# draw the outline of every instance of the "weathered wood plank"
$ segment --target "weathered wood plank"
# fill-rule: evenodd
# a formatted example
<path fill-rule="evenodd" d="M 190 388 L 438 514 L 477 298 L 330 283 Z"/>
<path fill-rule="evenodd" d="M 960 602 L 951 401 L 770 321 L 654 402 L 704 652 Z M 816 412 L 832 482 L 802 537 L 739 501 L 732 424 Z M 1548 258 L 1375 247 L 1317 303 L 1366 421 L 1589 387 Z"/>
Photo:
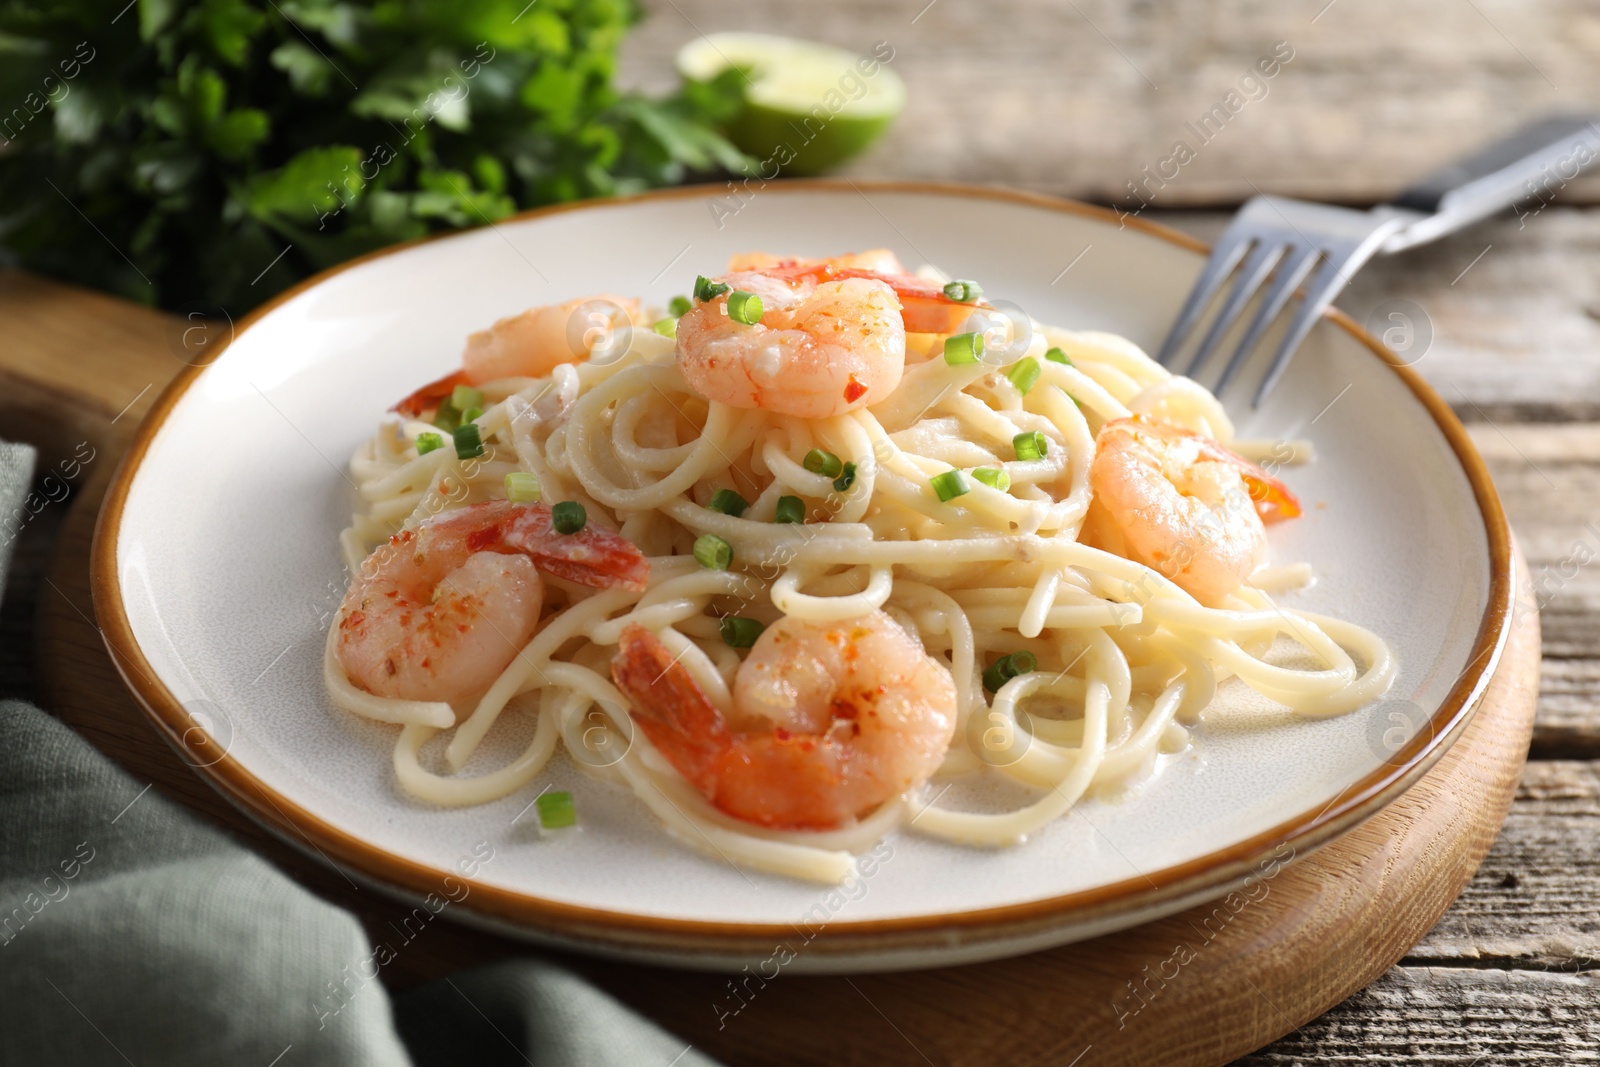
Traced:
<path fill-rule="evenodd" d="M 1156 207 L 1241 202 L 1258 190 L 1348 202 L 1378 202 L 1417 176 L 1533 117 L 1555 110 L 1591 107 L 1600 94 L 1600 15 L 1580 0 L 1478 0 L 1468 4 L 1367 0 L 1221 0 L 1205 4 L 1123 4 L 1113 0 L 995 0 L 980 4 L 943 0 L 818 0 L 804 4 L 730 4 L 722 0 L 644 0 L 651 15 L 625 44 L 623 70 L 627 81 L 654 86 L 672 84 L 672 57 L 679 45 L 703 32 L 738 29 L 802 36 L 865 52 L 882 39 L 896 49 L 892 64 L 910 88 L 907 110 L 884 141 L 851 167 L 852 175 L 994 182 L 1100 200 L 1131 200 L 1127 185 L 1171 157 L 1180 139 L 1195 153 L 1191 162 L 1165 167 L 1170 180 L 1149 185 Z M 1239 85 L 1280 40 L 1293 54 L 1271 80 Z M 1190 126 L 1218 105 L 1237 109 L 1205 141 Z M 1569 186 L 1591 202 L 1600 195 L 1600 182 Z"/>
<path fill-rule="evenodd" d="M 1577 974 L 1401 966 L 1390 971 L 1383 979 L 1296 1032 L 1235 1063 L 1235 1067 L 1295 1067 L 1312 1064 L 1392 1064 L 1469 1066 L 1474 1064 L 1566 1067 L 1600 1062 L 1600 978 L 1593 972 Z"/>
<path fill-rule="evenodd" d="M 1583 761 L 1535 761 L 1528 763 L 1504 827 L 1483 864 L 1460 897 L 1429 934 L 1407 954 L 1407 959 L 1450 962 L 1471 960 L 1503 966 L 1532 966 L 1556 968 L 1600 967 L 1600 764 Z"/>

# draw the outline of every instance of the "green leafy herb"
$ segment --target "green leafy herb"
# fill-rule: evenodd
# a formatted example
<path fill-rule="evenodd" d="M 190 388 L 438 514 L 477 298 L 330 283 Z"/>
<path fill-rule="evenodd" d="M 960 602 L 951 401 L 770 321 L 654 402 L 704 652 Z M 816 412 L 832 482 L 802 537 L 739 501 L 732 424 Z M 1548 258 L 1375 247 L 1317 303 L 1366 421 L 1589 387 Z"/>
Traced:
<path fill-rule="evenodd" d="M 81 0 L 59 3 L 0 0 L 0 242 L 9 258 L 29 268 L 172 309 L 234 319 L 306 276 L 365 252 L 426 234 L 496 222 L 523 208 L 592 197 L 627 194 L 719 170 L 743 171 L 750 161 L 714 131 L 742 109 L 743 74 L 734 68 L 661 99 L 623 92 L 613 82 L 619 44 L 641 12 L 635 0 L 470 0 L 283 0 L 142 0 L 124 13 L 124 0 Z"/>

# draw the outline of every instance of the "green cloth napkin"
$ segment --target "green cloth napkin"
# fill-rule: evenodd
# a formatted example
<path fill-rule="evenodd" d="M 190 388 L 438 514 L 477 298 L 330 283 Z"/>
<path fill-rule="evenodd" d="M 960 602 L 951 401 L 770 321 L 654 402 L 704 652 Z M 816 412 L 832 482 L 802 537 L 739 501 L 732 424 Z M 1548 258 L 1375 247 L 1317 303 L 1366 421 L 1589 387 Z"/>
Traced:
<path fill-rule="evenodd" d="M 373 950 L 355 917 L 311 894 L 227 835 L 128 775 L 54 718 L 21 701 L 0 701 L 0 1064 L 235 1065 L 241 1067 L 490 1065 L 712 1067 L 714 1062 L 556 964 L 532 957 L 466 972 L 392 998 L 377 981 L 336 998 L 330 994 Z M 0 445 L 0 519 L 10 518 L 33 467 Z M 9 555 L 0 550 L 0 583 Z"/>

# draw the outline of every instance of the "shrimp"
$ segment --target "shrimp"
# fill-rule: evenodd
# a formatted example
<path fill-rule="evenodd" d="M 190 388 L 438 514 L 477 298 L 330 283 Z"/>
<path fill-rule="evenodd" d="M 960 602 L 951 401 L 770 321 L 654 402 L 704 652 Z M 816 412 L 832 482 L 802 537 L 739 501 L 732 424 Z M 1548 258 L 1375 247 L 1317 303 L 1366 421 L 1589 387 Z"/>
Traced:
<path fill-rule="evenodd" d="M 821 624 L 785 617 L 765 630 L 735 674 L 732 715 L 725 718 L 656 636 L 638 625 L 625 628 L 611 669 L 614 681 L 631 702 L 634 721 L 679 772 L 718 809 L 735 818 L 773 828 L 820 830 L 842 826 L 926 781 L 939 766 L 950 743 L 956 722 L 956 686 L 948 669 L 930 655 L 887 614 L 877 611 L 849 620 Z"/>
<path fill-rule="evenodd" d="M 759 322 L 747 326 L 728 317 L 726 293 L 699 304 L 678 319 L 676 356 L 684 379 L 702 396 L 739 408 L 758 408 L 802 418 L 827 418 L 884 400 L 897 387 L 905 367 L 906 332 L 950 332 L 969 315 L 974 306 L 950 300 L 936 283 L 909 275 L 887 274 L 824 263 L 785 262 L 758 270 L 736 271 L 719 279 L 733 291 L 750 292 L 761 298 L 763 312 Z"/>
<path fill-rule="evenodd" d="M 553 305 L 539 306 L 495 322 L 490 328 L 470 334 L 467 340 L 460 369 L 426 385 L 399 402 L 392 410 L 415 418 L 447 397 L 457 385 L 475 385 L 508 377 L 544 377 L 557 365 L 586 358 L 601 338 L 642 318 L 638 300 L 604 294 Z"/>
<path fill-rule="evenodd" d="M 378 696 L 459 704 L 483 693 L 530 639 L 539 621 L 545 591 L 540 571 L 593 588 L 621 587 L 643 591 L 649 579 L 649 562 L 635 545 L 613 532 L 589 524 L 571 536 L 554 531 L 548 506 L 499 500 L 480 503 L 437 515 L 399 534 L 371 554 L 348 589 L 341 607 L 335 653 L 351 682 Z"/>
<path fill-rule="evenodd" d="M 1099 432 L 1089 476 L 1094 498 L 1085 526 L 1086 541 L 1156 569 L 1200 600 L 1213 601 L 1237 589 L 1261 563 L 1267 546 L 1264 525 L 1299 516 L 1300 503 L 1282 482 L 1209 438 L 1141 416 L 1108 421 Z"/>

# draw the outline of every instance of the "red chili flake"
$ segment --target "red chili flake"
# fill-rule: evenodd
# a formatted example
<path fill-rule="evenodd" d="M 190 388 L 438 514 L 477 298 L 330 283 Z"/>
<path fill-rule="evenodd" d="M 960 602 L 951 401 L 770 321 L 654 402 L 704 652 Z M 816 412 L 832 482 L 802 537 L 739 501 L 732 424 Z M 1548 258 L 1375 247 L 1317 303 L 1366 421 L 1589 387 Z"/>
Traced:
<path fill-rule="evenodd" d="M 774 729 L 774 736 L 781 741 L 787 741 L 793 736 L 789 731 L 781 727 Z"/>
<path fill-rule="evenodd" d="M 392 658 L 385 660 L 385 670 L 387 675 L 392 676 L 397 673 L 397 668 Z"/>
<path fill-rule="evenodd" d="M 862 397 L 867 392 L 867 388 L 858 381 L 855 375 L 851 373 L 843 394 L 847 402 L 854 402 Z"/>
<path fill-rule="evenodd" d="M 858 714 L 856 707 L 843 699 L 837 699 L 832 702 L 831 710 L 832 718 L 840 720 L 855 720 Z"/>

